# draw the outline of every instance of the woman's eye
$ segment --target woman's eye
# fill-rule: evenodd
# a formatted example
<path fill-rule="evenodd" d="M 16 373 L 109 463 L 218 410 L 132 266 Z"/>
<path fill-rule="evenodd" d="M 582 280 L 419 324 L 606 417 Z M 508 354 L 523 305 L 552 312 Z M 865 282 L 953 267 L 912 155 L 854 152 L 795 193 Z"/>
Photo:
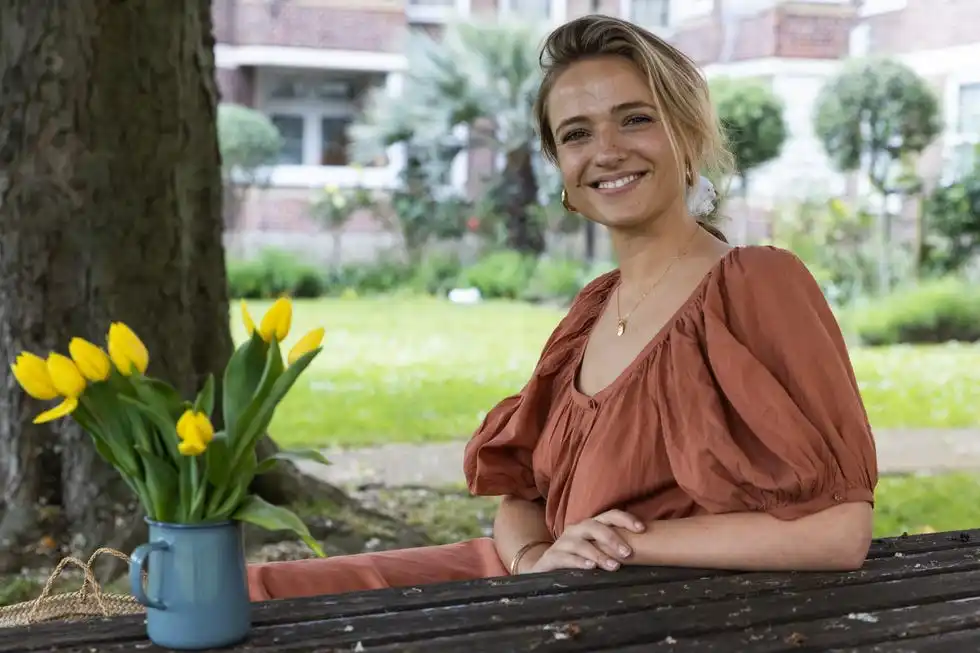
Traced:
<path fill-rule="evenodd" d="M 578 130 L 573 130 L 566 133 L 562 138 L 561 142 L 563 143 L 568 142 L 572 140 L 576 140 L 586 135 L 586 131 L 580 129 Z"/>
<path fill-rule="evenodd" d="M 634 124 L 649 123 L 653 121 L 651 117 L 643 115 L 635 115 L 627 118 L 625 122 L 628 125 Z"/>

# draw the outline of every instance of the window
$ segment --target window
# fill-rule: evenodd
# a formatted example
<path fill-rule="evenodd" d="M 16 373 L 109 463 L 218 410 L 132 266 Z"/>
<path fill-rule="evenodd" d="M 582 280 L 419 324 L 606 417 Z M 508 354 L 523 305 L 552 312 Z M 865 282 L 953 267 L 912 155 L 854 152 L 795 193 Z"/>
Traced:
<path fill-rule="evenodd" d="M 639 26 L 648 28 L 655 27 L 668 27 L 670 23 L 670 0 L 631 0 L 629 8 L 629 20 Z"/>
<path fill-rule="evenodd" d="M 298 115 L 274 114 L 270 116 L 270 120 L 279 131 L 283 142 L 278 160 L 278 164 L 293 165 L 302 165 L 304 158 L 304 145 L 305 121 L 303 116 Z"/>
<path fill-rule="evenodd" d="M 961 135 L 975 138 L 980 137 L 980 82 L 961 85 L 959 89 L 957 130 Z"/>
<path fill-rule="evenodd" d="M 950 121 L 953 133 L 950 135 L 952 175 L 958 177 L 969 172 L 977 162 L 978 147 L 980 143 L 980 82 L 972 82 L 956 85 L 956 96 L 953 101 L 955 114 Z"/>
<path fill-rule="evenodd" d="M 320 137 L 321 143 L 320 165 L 329 166 L 344 166 L 349 164 L 347 149 L 349 143 L 346 132 L 351 121 L 351 117 L 326 117 L 321 120 L 321 133 Z"/>

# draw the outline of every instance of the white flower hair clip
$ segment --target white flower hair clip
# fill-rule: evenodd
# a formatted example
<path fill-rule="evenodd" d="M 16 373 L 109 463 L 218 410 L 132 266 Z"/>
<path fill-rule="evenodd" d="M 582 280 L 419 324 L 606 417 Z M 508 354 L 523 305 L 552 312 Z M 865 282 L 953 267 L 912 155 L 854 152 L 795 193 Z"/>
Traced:
<path fill-rule="evenodd" d="M 717 193 L 714 186 L 710 180 L 703 176 L 699 176 L 698 180 L 695 185 L 688 187 L 686 197 L 686 206 L 689 212 L 696 217 L 709 215 L 714 210 L 717 198 Z"/>

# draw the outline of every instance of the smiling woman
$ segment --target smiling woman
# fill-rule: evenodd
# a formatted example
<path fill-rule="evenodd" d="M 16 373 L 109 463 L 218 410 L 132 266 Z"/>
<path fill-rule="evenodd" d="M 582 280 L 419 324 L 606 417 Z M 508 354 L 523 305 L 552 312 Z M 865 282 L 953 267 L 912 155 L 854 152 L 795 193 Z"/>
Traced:
<path fill-rule="evenodd" d="M 801 261 L 787 251 L 766 247 L 733 247 L 705 230 L 687 204 L 700 170 L 726 167 L 730 162 L 702 75 L 687 57 L 657 37 L 623 20 L 589 15 L 557 28 L 546 41 L 542 59 L 546 73 L 536 105 L 543 150 L 561 171 L 567 207 L 608 228 L 620 267 L 586 285 L 551 335 L 525 388 L 492 408 L 464 451 L 464 470 L 472 494 L 504 497 L 495 520 L 494 537 L 435 547 L 254 567 L 251 572 L 253 597 L 266 598 L 345 591 L 568 568 L 616 570 L 627 564 L 780 570 L 852 569 L 861 565 L 870 545 L 873 493 L 877 478 L 875 447 L 844 341 L 821 291 Z"/>

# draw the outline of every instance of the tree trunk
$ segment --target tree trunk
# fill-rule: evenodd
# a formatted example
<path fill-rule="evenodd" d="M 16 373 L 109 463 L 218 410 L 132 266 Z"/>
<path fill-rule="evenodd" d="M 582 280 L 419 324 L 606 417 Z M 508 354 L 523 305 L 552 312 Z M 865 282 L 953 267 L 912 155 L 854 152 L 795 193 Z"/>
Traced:
<path fill-rule="evenodd" d="M 103 343 L 110 321 L 124 321 L 144 340 L 151 354 L 150 373 L 171 382 L 189 398 L 208 373 L 220 374 L 232 350 L 222 234 L 222 187 L 216 129 L 216 101 L 210 0 L 74 0 L 67 3 L 8 0 L 0 6 L 0 78 L 5 81 L 0 101 L 0 360 L 0 572 L 62 556 L 67 548 L 90 552 L 102 544 L 127 551 L 146 536 L 138 507 L 117 473 L 96 455 L 88 436 L 69 419 L 38 427 L 30 422 L 45 406 L 25 395 L 8 370 L 19 351 L 65 353 L 72 335 Z M 344 493 L 301 477 L 295 467 L 285 466 L 257 481 L 257 487 L 293 488 L 303 500 L 338 502 Z M 363 510 L 364 518 L 388 525 L 390 521 Z M 280 491 L 275 502 L 288 503 L 296 497 Z M 51 537 L 62 546 L 44 547 Z"/>
<path fill-rule="evenodd" d="M 535 220 L 527 208 L 536 203 L 538 187 L 533 167 L 532 151 L 526 146 L 507 153 L 505 165 L 502 175 L 501 196 L 501 207 L 507 219 L 507 246 L 521 252 L 538 255 L 545 251 L 545 240 L 543 226 Z"/>

